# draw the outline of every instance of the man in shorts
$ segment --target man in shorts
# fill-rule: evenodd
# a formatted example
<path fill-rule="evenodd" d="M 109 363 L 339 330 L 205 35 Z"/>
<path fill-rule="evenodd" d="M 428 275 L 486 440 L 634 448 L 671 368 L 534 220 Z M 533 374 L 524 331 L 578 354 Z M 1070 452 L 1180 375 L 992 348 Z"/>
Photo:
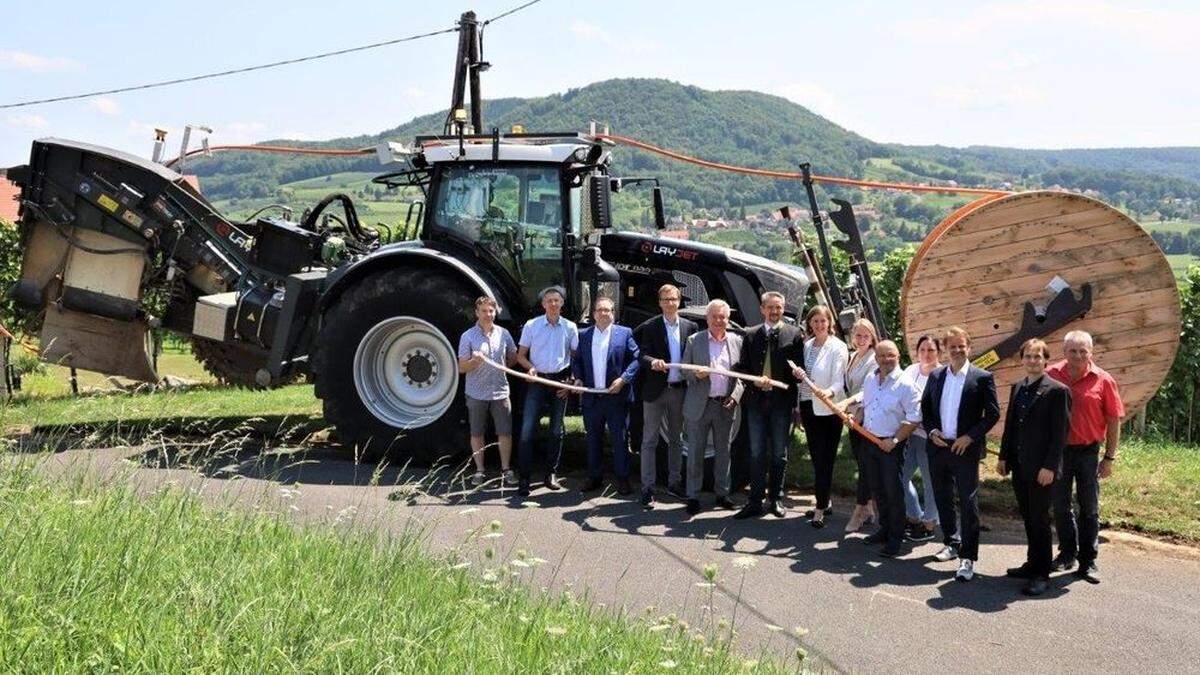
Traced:
<path fill-rule="evenodd" d="M 476 324 L 461 335 L 458 348 L 459 368 L 465 375 L 465 397 L 468 413 L 471 447 L 476 470 L 471 479 L 473 485 L 478 486 L 485 482 L 484 441 L 488 418 L 492 419 L 498 442 L 502 469 L 501 484 L 515 484 L 515 477 L 510 467 L 512 444 L 512 426 L 510 392 L 505 373 L 483 359 L 510 366 L 516 361 L 517 347 L 508 330 L 495 324 L 498 303 L 490 297 L 482 296 L 475 301 Z"/>

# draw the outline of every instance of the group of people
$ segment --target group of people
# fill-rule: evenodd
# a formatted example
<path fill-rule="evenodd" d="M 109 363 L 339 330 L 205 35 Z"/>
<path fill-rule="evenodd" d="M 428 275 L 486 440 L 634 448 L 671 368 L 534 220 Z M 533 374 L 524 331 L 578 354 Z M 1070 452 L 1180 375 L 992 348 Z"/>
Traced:
<path fill-rule="evenodd" d="M 823 528 L 831 512 L 834 467 L 846 424 L 858 470 L 855 506 L 845 529 L 855 532 L 871 521 L 878 527 L 864 540 L 889 559 L 901 555 L 903 541 L 928 542 L 941 530 L 942 544 L 933 559 L 957 564 L 956 579 L 970 582 L 978 559 L 980 531 L 979 480 L 989 432 L 1001 419 L 993 374 L 971 364 L 971 337 L 959 326 L 917 339 L 916 362 L 902 369 L 897 344 L 879 338 L 873 323 L 862 318 L 850 329 L 850 347 L 834 334 L 834 315 L 825 305 L 811 307 L 801 328 L 784 321 L 785 297 L 768 291 L 759 298 L 763 322 L 738 333 L 729 330 L 730 306 L 718 298 L 705 307 L 706 329 L 680 315 L 681 289 L 666 283 L 657 292 L 661 313 L 633 329 L 615 323 L 614 301 L 602 296 L 593 301 L 593 324 L 582 330 L 561 314 L 565 292 L 556 286 L 540 293 L 544 314 L 525 323 L 518 342 L 495 321 L 496 301 L 483 296 L 476 301 L 477 324 L 463 334 L 459 346 L 475 466 L 474 484 L 484 484 L 484 437 L 489 417 L 498 437 L 503 482 L 516 485 L 519 495 L 530 494 L 536 431 L 548 407 L 550 442 L 543 447 L 544 487 L 557 491 L 566 402 L 573 389 L 580 390 L 589 468 L 584 492 L 603 487 L 603 447 L 611 445 L 616 492 L 631 495 L 628 420 L 632 402 L 641 400 L 643 423 L 640 451 L 641 506 L 651 510 L 660 496 L 656 460 L 663 430 L 667 447 L 666 493 L 685 501 L 687 514 L 700 513 L 705 461 L 689 461 L 683 476 L 684 435 L 700 458 L 712 437 L 714 508 L 732 510 L 734 519 L 786 516 L 782 496 L 793 423 L 802 425 L 813 469 L 815 507 L 804 515 L 813 528 Z M 1027 340 L 1019 350 L 1025 376 L 1011 388 L 996 470 L 1010 475 L 1028 540 L 1027 560 L 1006 575 L 1026 580 L 1023 593 L 1041 596 L 1053 571 L 1074 569 L 1079 577 L 1098 583 L 1099 480 L 1110 475 L 1116 459 L 1123 408 L 1115 380 L 1092 362 L 1092 337 L 1076 330 L 1064 337 L 1065 360 L 1051 365 L 1049 347 L 1040 339 Z M 740 507 L 731 499 L 731 444 L 738 407 L 747 420 L 750 461 L 748 500 Z M 508 381 L 499 365 L 521 368 L 531 380 L 523 404 L 516 473 L 511 470 L 512 426 Z M 1058 535 L 1059 555 L 1053 556 L 1052 524 Z M 913 483 L 920 471 L 922 492 Z"/>

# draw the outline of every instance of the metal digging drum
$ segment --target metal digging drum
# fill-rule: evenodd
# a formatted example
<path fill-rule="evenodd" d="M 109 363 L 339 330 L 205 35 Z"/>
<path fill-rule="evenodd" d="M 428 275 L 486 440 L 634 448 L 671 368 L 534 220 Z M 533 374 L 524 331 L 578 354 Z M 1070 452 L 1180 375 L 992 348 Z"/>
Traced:
<path fill-rule="evenodd" d="M 1166 258 L 1150 236 L 1132 218 L 1097 200 L 1069 193 L 1040 191 L 988 197 L 964 206 L 938 225 L 920 246 L 907 272 L 901 296 L 901 322 L 910 352 L 922 333 L 937 333 L 954 324 L 964 327 L 972 337 L 972 359 L 995 373 L 1001 408 L 1006 406 L 1010 386 L 1024 375 L 1018 355 L 1005 348 L 1027 337 L 1040 336 L 1050 346 L 1053 362 L 1062 358 L 1061 338 L 1070 330 L 1085 330 L 1094 337 L 1094 362 L 1117 378 L 1127 413 L 1132 414 L 1151 398 L 1169 371 L 1179 344 L 1181 313 L 1176 282 Z M 991 433 L 998 436 L 1000 424 Z"/>

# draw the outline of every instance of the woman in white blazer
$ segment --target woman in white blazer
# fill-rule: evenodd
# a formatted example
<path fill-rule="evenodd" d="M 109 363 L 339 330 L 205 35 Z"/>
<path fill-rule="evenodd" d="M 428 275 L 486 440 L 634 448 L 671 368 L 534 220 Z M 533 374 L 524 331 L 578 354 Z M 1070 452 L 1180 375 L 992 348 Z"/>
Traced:
<path fill-rule="evenodd" d="M 835 459 L 843 427 L 840 417 L 831 409 L 815 397 L 807 385 L 802 382 L 799 388 L 799 408 L 815 476 L 816 507 L 810 515 L 812 527 L 819 528 L 825 527 L 825 516 L 831 513 L 830 500 Z M 845 398 L 845 377 L 849 354 L 847 345 L 832 333 L 834 318 L 832 311 L 824 305 L 816 305 L 807 313 L 806 324 L 810 337 L 804 344 L 804 370 L 813 383 L 834 403 Z"/>

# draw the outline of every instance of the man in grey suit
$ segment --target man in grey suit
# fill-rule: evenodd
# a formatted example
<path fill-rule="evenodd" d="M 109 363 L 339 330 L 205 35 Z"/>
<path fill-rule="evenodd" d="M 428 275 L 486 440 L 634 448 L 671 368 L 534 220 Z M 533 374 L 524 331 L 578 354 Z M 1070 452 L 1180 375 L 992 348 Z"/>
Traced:
<path fill-rule="evenodd" d="M 700 512 L 699 494 L 703 480 L 705 447 L 711 431 L 715 450 L 714 469 L 714 487 L 717 497 L 716 506 L 727 509 L 736 508 L 730 498 L 730 443 L 734 413 L 743 391 L 741 380 L 703 370 L 699 371 L 686 370 L 685 374 L 688 384 L 683 407 L 683 414 L 689 449 L 687 480 L 687 513 L 694 515 Z M 730 306 L 724 300 L 712 300 L 706 308 L 707 330 L 693 334 L 688 340 L 682 359 L 683 363 L 730 371 L 741 359 L 742 336 L 727 332 L 730 313 Z"/>

